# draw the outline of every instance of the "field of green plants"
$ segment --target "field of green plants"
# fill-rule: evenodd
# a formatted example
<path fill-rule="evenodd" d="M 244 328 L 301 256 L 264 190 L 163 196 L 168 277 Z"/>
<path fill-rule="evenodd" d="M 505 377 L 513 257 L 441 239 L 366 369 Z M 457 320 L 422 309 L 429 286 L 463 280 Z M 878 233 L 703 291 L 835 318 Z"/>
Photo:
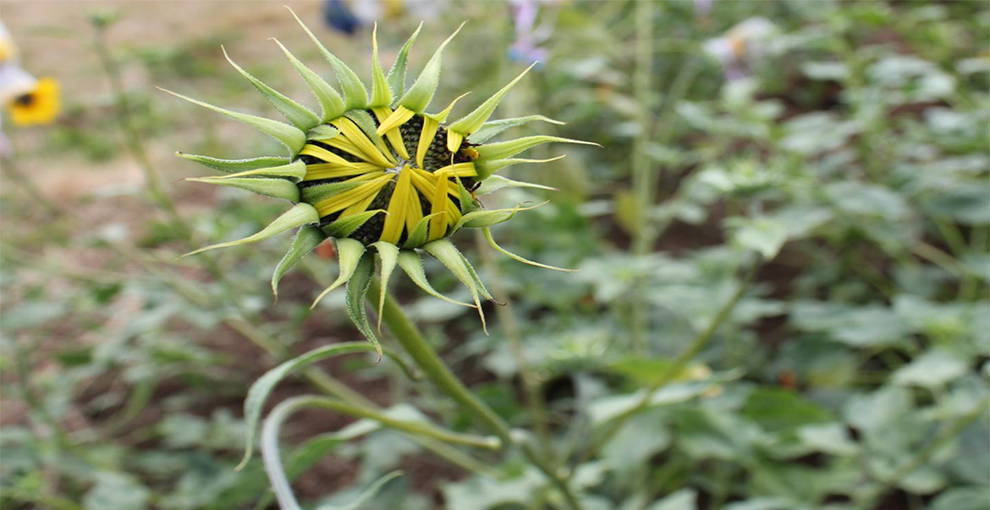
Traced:
<path fill-rule="evenodd" d="M 286 2 L 334 57 L 327 58 L 280 2 L 3 0 L 1 18 L 20 48 L 19 66 L 60 83 L 62 111 L 50 125 L 20 127 L 4 113 L 0 235 L 0 508 L 65 510 L 988 510 L 990 500 L 990 4 L 981 1 L 665 0 Z M 317 113 L 308 140 L 347 128 L 327 125 L 328 95 L 313 97 L 311 77 L 319 75 L 352 102 L 353 84 L 335 61 L 349 65 L 369 94 L 362 102 L 386 95 L 384 115 L 350 115 L 380 148 L 387 115 L 401 113 L 437 63 L 442 71 L 427 113 L 436 114 L 462 93 L 441 134 L 536 62 L 455 153 L 480 169 L 501 141 L 545 134 L 589 143 L 543 143 L 513 157 L 553 161 L 507 165 L 470 192 L 459 177 L 448 182 L 468 228 L 442 240 L 411 248 L 420 211 L 388 209 L 381 236 L 395 227 L 406 243 L 395 266 L 395 243 L 366 250 L 351 228 L 327 238 L 312 224 L 253 243 L 181 256 L 198 248 L 252 236 L 295 205 L 221 184 L 240 183 L 280 198 L 286 181 L 255 175 L 221 182 L 216 171 L 177 156 L 175 151 L 234 159 L 285 155 L 286 123 L 265 133 L 163 92 L 158 87 L 224 108 L 294 124 L 307 117 L 286 95 Z M 404 80 L 381 82 L 422 20 Z M 407 263 L 420 255 L 432 291 L 464 306 L 429 295 Z M 294 266 L 280 278 L 276 300 L 270 281 L 285 253 Z M 301 77 L 279 43 L 316 73 Z M 512 260 L 503 252 L 577 272 L 557 271 Z M 390 190 L 416 189 L 403 167 Z M 226 61 L 224 53 L 264 85 L 255 86 Z M 340 273 L 347 282 L 310 307 Z M 495 122 L 536 115 L 557 121 Z M 384 294 L 377 276 L 395 268 Z M 430 57 L 466 21 L 438 59 Z M 381 67 L 372 57 L 373 19 Z M 478 146 L 480 135 L 511 126 Z"/>

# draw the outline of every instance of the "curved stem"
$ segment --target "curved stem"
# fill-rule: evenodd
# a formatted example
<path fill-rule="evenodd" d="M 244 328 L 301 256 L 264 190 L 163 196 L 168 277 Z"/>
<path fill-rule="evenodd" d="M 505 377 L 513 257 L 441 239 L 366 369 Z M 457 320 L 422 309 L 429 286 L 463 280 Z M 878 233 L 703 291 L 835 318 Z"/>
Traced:
<path fill-rule="evenodd" d="M 501 439 L 501 449 L 513 443 L 512 433 L 507 423 L 491 409 L 471 393 L 450 370 L 424 338 L 413 322 L 407 317 L 391 294 L 386 293 L 382 319 L 397 340 L 423 372 L 435 385 L 465 410 Z M 568 484 L 566 477 L 528 441 L 521 441 L 522 449 L 528 460 L 545 474 L 550 481 L 560 492 L 571 510 L 584 510 Z M 382 292 L 378 279 L 373 279 L 366 298 L 373 306 L 377 306 Z"/>
<path fill-rule="evenodd" d="M 472 416 L 482 422 L 487 429 L 498 436 L 505 446 L 511 443 L 510 429 L 506 422 L 472 394 L 456 377 L 422 336 L 418 329 L 406 315 L 391 294 L 386 294 L 384 307 L 382 311 L 382 319 L 398 341 L 433 384 L 449 396 Z M 367 296 L 370 303 L 376 306 L 380 298 L 380 285 L 376 278 L 372 283 Z"/>

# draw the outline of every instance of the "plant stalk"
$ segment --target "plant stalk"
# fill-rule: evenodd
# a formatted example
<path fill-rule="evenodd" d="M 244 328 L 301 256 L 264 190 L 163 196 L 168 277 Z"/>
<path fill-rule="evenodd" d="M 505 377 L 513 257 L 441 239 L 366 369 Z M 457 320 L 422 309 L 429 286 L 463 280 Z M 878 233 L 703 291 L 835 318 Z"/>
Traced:
<path fill-rule="evenodd" d="M 382 319 L 397 340 L 423 372 L 436 386 L 499 438 L 503 449 L 514 443 L 511 430 L 505 421 L 470 392 L 451 371 L 425 339 L 391 294 L 386 293 Z M 531 441 L 520 441 L 522 450 L 530 462 L 543 472 L 554 486 L 559 490 L 571 510 L 584 510 L 567 483 L 566 478 L 543 456 L 533 447 Z M 377 306 L 382 292 L 379 281 L 374 278 L 367 294 L 367 300 L 373 306 Z"/>

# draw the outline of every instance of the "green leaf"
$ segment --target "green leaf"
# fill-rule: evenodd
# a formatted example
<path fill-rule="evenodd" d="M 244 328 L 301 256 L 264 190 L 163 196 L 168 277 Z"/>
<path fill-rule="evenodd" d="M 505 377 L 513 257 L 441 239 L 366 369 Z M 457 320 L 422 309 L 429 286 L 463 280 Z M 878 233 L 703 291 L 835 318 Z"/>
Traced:
<path fill-rule="evenodd" d="M 321 53 L 330 64 L 336 74 L 341 86 L 345 103 L 345 110 L 358 109 L 366 108 L 368 100 L 366 88 L 359 78 L 344 62 L 328 51 L 290 7 L 286 7 L 292 14 L 317 47 Z"/>
<path fill-rule="evenodd" d="M 372 344 L 381 359 L 382 355 L 382 350 L 379 339 L 369 323 L 365 306 L 365 298 L 370 287 L 374 268 L 374 258 L 369 254 L 362 257 L 347 284 L 345 302 L 348 315 L 359 330 Z"/>
<path fill-rule="evenodd" d="M 282 426 L 291 414 L 311 401 L 310 397 L 303 397 L 290 399 L 278 405 L 266 419 L 263 426 L 261 443 L 262 453 L 269 479 L 281 510 L 302 510 L 293 494 L 280 458 L 279 437 Z M 371 485 L 357 498 L 349 504 L 339 507 L 321 506 L 316 510 L 355 510 L 367 502 L 388 482 L 402 473 L 394 472 L 384 476 Z"/>
<path fill-rule="evenodd" d="M 374 349 L 365 342 L 348 342 L 325 346 L 310 351 L 291 360 L 284 362 L 267 372 L 253 383 L 249 390 L 244 403 L 244 412 L 245 422 L 247 427 L 245 453 L 239 465 L 234 469 L 239 470 L 246 466 L 252 456 L 254 440 L 256 436 L 265 402 L 272 391 L 281 381 L 291 374 L 317 361 L 335 356 L 359 352 L 368 352 Z"/>
<path fill-rule="evenodd" d="M 442 53 L 446 46 L 457 34 L 465 24 L 463 22 L 455 32 L 442 43 L 428 62 L 414 84 L 405 93 L 399 100 L 399 104 L 414 112 L 421 113 L 427 108 L 438 86 L 442 60 Z"/>
<path fill-rule="evenodd" d="M 314 249 L 328 237 L 317 226 L 307 225 L 303 225 L 299 230 L 294 238 L 289 250 L 278 264 L 275 269 L 271 282 L 272 291 L 276 299 L 278 298 L 278 284 L 283 275 L 297 263 L 306 255 Z"/>
<path fill-rule="evenodd" d="M 307 84 L 320 104 L 322 109 L 321 122 L 326 122 L 334 119 L 342 115 L 346 110 L 346 106 L 343 99 L 338 92 L 329 85 L 325 80 L 295 57 L 275 38 L 275 41 L 286 55 L 292 65 Z"/>
<path fill-rule="evenodd" d="M 421 22 L 418 27 L 405 43 L 398 54 L 386 78 L 387 81 L 394 95 L 400 97 L 405 94 L 405 81 L 407 66 L 408 54 L 423 26 L 423 22 Z"/>
<path fill-rule="evenodd" d="M 265 196 L 287 200 L 293 202 L 299 202 L 299 190 L 295 183 L 284 179 L 274 178 L 263 178 L 259 177 L 255 178 L 217 177 L 207 177 L 203 178 L 186 178 L 187 181 L 198 182 L 238 188 L 242 189 Z"/>
<path fill-rule="evenodd" d="M 302 131 L 306 131 L 320 123 L 320 118 L 309 109 L 268 86 L 246 71 L 233 61 L 227 53 L 225 48 L 221 46 L 224 55 L 227 61 L 246 79 L 280 112 L 293 124 Z"/>
<path fill-rule="evenodd" d="M 234 241 L 208 246 L 183 255 L 183 257 L 209 250 L 225 247 L 233 246 L 260 241 L 268 238 L 290 229 L 304 225 L 319 222 L 319 216 L 316 210 L 308 204 L 301 203 L 296 205 L 288 211 L 280 216 L 261 231 L 249 237 Z"/>
<path fill-rule="evenodd" d="M 475 307 L 471 304 L 453 300 L 441 294 L 433 288 L 427 279 L 420 256 L 415 250 L 406 249 L 400 251 L 398 258 L 399 265 L 415 284 L 430 295 L 447 302 L 471 308 Z"/>
<path fill-rule="evenodd" d="M 377 209 L 349 216 L 344 218 L 340 218 L 328 225 L 322 227 L 324 231 L 330 236 L 340 239 L 345 238 L 359 228 L 371 218 L 378 214 L 386 213 L 385 209 Z"/>
<path fill-rule="evenodd" d="M 919 386 L 929 388 L 936 388 L 944 386 L 948 383 L 965 375 L 969 372 L 969 364 L 963 359 L 943 350 L 932 350 L 915 359 L 909 364 L 900 368 L 892 374 L 892 381 L 896 384 L 908 386 Z"/>
<path fill-rule="evenodd" d="M 377 249 L 381 263 L 380 274 L 380 283 L 381 289 L 378 310 L 378 321 L 377 325 L 379 333 L 381 331 L 382 311 L 384 307 L 385 298 L 387 294 L 388 283 L 391 275 L 398 261 L 399 249 L 396 245 L 386 242 L 380 241 L 370 245 Z"/>
<path fill-rule="evenodd" d="M 766 261 L 772 260 L 779 252 L 787 240 L 787 229 L 782 223 L 766 217 L 752 218 L 735 217 L 726 220 L 726 225 L 733 230 L 732 237 L 734 243 L 744 248 L 749 249 L 761 254 Z"/>
<path fill-rule="evenodd" d="M 452 123 L 448 128 L 449 130 L 469 135 L 478 130 L 488 119 L 501 101 L 511 88 L 529 72 L 538 62 L 535 62 L 509 83 L 497 92 L 468 115 Z"/>
<path fill-rule="evenodd" d="M 98 471 L 94 474 L 95 484 L 82 498 L 82 503 L 86 509 L 115 510 L 144 510 L 148 507 L 148 503 L 151 495 L 149 490 L 131 475 L 107 471 Z"/>
<path fill-rule="evenodd" d="M 350 279 L 357 267 L 366 249 L 363 243 L 354 239 L 346 238 L 337 238 L 337 249 L 340 271 L 338 278 L 319 295 L 314 301 L 310 308 L 313 309 L 325 295 Z"/>
<path fill-rule="evenodd" d="M 648 510 L 697 510 L 697 493 L 694 489 L 686 488 L 673 493 L 667 496 L 648 507 Z"/>
<path fill-rule="evenodd" d="M 283 157 L 268 156 L 238 160 L 215 158 L 214 157 L 176 152 L 176 155 L 182 158 L 199 163 L 210 168 L 218 170 L 225 173 L 230 173 L 253 170 L 261 168 L 272 167 L 288 164 L 290 159 Z"/>
<path fill-rule="evenodd" d="M 792 430 L 805 425 L 823 423 L 831 421 L 831 416 L 826 410 L 802 398 L 794 392 L 770 388 L 761 388 L 752 392 L 745 402 L 741 411 L 742 415 L 759 424 L 766 430 L 774 432 Z"/>
<path fill-rule="evenodd" d="M 558 125 L 564 125 L 565 123 L 540 115 L 531 115 L 528 116 L 504 119 L 487 122 L 482 125 L 468 137 L 468 141 L 475 144 L 481 144 L 504 131 L 511 128 L 521 126 L 534 121 L 540 121 Z"/>
<path fill-rule="evenodd" d="M 545 143 L 551 142 L 562 143 L 569 143 L 599 146 L 596 143 L 559 137 L 544 135 L 536 135 L 513 140 L 482 145 L 475 148 L 479 153 L 481 160 L 491 160 L 508 158 L 535 146 Z"/>
<path fill-rule="evenodd" d="M 305 133 L 297 128 L 285 123 L 257 116 L 236 112 L 215 106 L 165 89 L 158 88 L 163 91 L 190 102 L 222 114 L 252 127 L 276 139 L 290 150 L 292 155 L 297 154 L 305 144 L 306 140 Z"/>

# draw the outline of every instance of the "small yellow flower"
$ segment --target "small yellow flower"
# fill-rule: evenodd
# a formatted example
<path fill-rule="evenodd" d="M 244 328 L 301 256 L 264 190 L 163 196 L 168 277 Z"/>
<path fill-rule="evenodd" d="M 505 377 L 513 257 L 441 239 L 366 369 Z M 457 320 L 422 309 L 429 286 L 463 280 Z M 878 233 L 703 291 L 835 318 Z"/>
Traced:
<path fill-rule="evenodd" d="M 11 119 L 14 124 L 22 126 L 40 124 L 49 124 L 56 118 L 60 110 L 59 83 L 51 78 L 43 78 L 38 80 L 33 90 L 29 92 L 16 97 L 8 103 Z"/>

